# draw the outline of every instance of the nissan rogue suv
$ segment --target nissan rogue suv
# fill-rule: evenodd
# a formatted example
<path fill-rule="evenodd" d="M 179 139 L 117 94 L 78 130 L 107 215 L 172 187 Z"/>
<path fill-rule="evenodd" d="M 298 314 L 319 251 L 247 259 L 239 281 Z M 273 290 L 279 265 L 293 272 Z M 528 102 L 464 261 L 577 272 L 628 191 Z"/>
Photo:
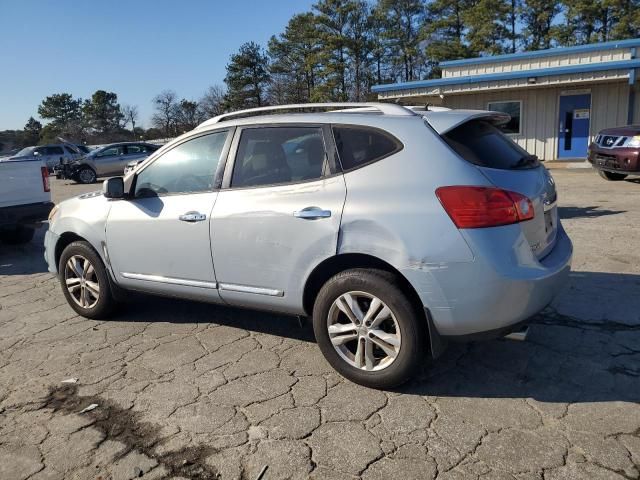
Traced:
<path fill-rule="evenodd" d="M 106 318 L 128 290 L 311 317 L 318 346 L 330 364 L 345 377 L 369 387 L 388 388 L 408 380 L 423 360 L 425 350 L 437 356 L 447 341 L 499 337 L 521 329 L 521 324 L 549 304 L 565 281 L 570 268 L 573 247 L 558 218 L 555 182 L 544 166 L 496 128 L 510 117 L 498 112 L 452 110 L 416 112 L 397 104 L 316 104 L 260 108 L 217 116 L 161 148 L 125 177 L 106 179 L 103 190 L 61 202 L 52 214 L 44 248 L 50 272 L 58 273 L 65 298 L 76 312 L 88 318 Z"/>

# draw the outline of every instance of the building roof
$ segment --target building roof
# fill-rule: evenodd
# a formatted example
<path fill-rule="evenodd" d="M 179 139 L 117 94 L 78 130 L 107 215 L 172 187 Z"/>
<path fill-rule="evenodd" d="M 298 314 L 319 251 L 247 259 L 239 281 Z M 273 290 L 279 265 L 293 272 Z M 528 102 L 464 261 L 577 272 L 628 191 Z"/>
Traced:
<path fill-rule="evenodd" d="M 371 88 L 373 92 L 399 91 L 420 88 L 464 84 L 469 84 L 483 82 L 489 82 L 527 78 L 553 76 L 578 73 L 640 68 L 640 59 L 575 65 L 527 70 L 522 70 L 498 73 L 466 76 L 450 77 L 437 79 L 380 85 L 376 85 Z"/>
<path fill-rule="evenodd" d="M 440 62 L 440 66 L 445 67 L 499 62 L 552 56 L 565 55 L 592 51 L 612 49 L 631 48 L 640 46 L 640 38 L 631 39 L 597 43 L 568 47 L 553 48 L 549 49 L 509 54 L 482 57 L 466 59 L 462 59 Z"/>

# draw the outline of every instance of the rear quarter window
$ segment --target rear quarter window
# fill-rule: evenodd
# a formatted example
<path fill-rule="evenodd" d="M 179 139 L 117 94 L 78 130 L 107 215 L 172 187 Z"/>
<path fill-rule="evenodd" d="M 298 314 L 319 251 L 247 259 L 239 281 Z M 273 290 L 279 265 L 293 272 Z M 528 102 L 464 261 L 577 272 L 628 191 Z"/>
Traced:
<path fill-rule="evenodd" d="M 539 164 L 538 159 L 519 146 L 496 127 L 486 120 L 476 119 L 467 122 L 442 135 L 446 143 L 461 157 L 469 162 L 479 166 L 500 169 L 536 168 Z"/>
<path fill-rule="evenodd" d="M 339 156 L 343 170 L 348 171 L 382 159 L 395 153 L 401 150 L 403 146 L 401 142 L 391 135 L 383 131 L 369 127 L 347 126 L 333 126 L 333 132 Z"/>

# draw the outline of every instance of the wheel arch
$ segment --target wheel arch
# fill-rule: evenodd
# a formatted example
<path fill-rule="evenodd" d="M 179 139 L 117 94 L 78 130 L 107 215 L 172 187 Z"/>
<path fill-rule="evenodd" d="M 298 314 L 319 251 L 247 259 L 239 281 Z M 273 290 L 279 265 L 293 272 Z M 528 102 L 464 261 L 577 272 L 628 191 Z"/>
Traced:
<path fill-rule="evenodd" d="M 369 254 L 357 253 L 343 253 L 332 256 L 326 259 L 316 266 L 306 280 L 303 292 L 303 306 L 306 313 L 311 315 L 316 297 L 324 284 L 333 276 L 345 270 L 356 268 L 369 268 L 381 270 L 392 273 L 399 281 L 402 289 L 408 293 L 411 301 L 419 312 L 424 316 L 424 308 L 416 290 L 402 273 L 386 261 Z"/>
<path fill-rule="evenodd" d="M 54 256 L 55 261 L 56 269 L 59 270 L 59 266 L 60 260 L 62 253 L 67 246 L 76 241 L 84 241 L 90 243 L 89 241 L 81 236 L 74 232 L 65 232 L 60 235 L 58 240 L 55 245 Z"/>

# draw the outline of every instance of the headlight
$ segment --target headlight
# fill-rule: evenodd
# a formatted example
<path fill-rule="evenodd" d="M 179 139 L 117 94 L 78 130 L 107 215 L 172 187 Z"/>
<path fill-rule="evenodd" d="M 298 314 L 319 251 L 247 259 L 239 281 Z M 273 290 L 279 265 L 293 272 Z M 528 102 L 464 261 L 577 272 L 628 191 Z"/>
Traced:
<path fill-rule="evenodd" d="M 640 147 L 640 135 L 635 135 L 637 136 L 633 136 L 628 142 L 626 146 L 629 147 Z"/>
<path fill-rule="evenodd" d="M 58 211 L 58 205 L 54 205 L 48 216 L 49 223 L 50 222 L 51 222 L 53 218 L 54 218 Z"/>

